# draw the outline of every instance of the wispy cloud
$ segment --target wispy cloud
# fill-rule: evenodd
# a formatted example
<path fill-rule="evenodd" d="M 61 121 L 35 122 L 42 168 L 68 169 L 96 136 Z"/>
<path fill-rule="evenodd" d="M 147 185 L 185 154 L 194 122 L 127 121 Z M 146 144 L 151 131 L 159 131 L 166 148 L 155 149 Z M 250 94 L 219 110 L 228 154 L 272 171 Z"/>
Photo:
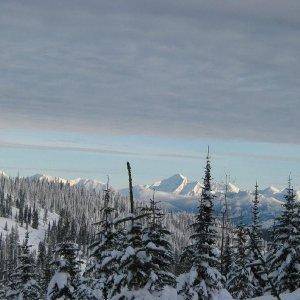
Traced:
<path fill-rule="evenodd" d="M 142 156 L 151 157 L 157 157 L 179 159 L 190 159 L 199 161 L 199 160 L 204 158 L 206 156 L 197 155 L 193 155 L 189 153 L 162 152 L 158 152 L 152 151 L 151 152 L 143 151 L 134 152 L 128 151 L 121 151 L 113 149 L 96 148 L 80 146 L 64 145 L 57 145 L 35 144 L 15 143 L 3 141 L 0 140 L 0 148 L 28 149 L 31 149 L 45 151 L 73 151 L 86 153 L 103 154 L 115 155 L 129 157 L 133 156 L 136 157 Z M 217 159 L 225 157 L 233 157 L 260 160 L 283 161 L 300 162 L 300 156 L 295 156 L 273 155 L 267 154 L 265 155 L 253 153 L 237 152 L 220 152 L 213 156 Z"/>
<path fill-rule="evenodd" d="M 300 79 L 300 1 L 263 0 L 233 1 L 179 1 L 173 0 L 155 1 L 91 1 L 42 1 L 30 0 L 25 3 L 18 1 L 1 1 L 0 36 L 1 41 L 0 56 L 1 65 L 0 88 L 0 128 L 34 128 L 75 131 L 191 137 L 212 137 L 279 142 L 299 143 Z"/>

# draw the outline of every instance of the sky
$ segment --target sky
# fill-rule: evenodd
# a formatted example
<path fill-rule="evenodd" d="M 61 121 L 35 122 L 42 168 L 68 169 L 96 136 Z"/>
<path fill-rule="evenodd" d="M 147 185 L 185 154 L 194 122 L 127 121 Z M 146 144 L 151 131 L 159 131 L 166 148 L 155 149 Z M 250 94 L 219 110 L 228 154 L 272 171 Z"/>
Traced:
<path fill-rule="evenodd" d="M 0 167 L 10 175 L 42 173 L 69 178 L 84 177 L 104 180 L 109 173 L 113 186 L 122 187 L 126 185 L 126 160 L 132 161 L 136 183 L 146 184 L 181 172 L 192 179 L 201 179 L 207 145 L 211 147 L 214 179 L 223 181 L 227 172 L 238 185 L 251 188 L 257 179 L 262 186 L 276 185 L 283 188 L 291 171 L 296 188 L 300 188 L 300 1 L 258 0 L 239 1 L 235 0 L 204 1 L 198 0 L 129 0 L 125 1 L 77 0 L 26 1 L 0 0 Z"/>

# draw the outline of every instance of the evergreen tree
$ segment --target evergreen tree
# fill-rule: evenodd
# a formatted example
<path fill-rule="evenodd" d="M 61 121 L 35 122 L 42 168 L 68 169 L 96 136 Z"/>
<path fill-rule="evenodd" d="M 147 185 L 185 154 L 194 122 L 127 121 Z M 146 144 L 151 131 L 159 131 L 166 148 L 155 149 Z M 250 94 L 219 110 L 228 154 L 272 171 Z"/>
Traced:
<path fill-rule="evenodd" d="M 192 226 L 193 233 L 191 237 L 192 244 L 185 249 L 182 259 L 184 261 L 189 261 L 191 266 L 189 272 L 181 276 L 179 287 L 178 285 L 179 293 L 186 299 L 210 299 L 215 291 L 220 290 L 222 286 L 223 277 L 220 272 L 220 267 L 219 254 L 217 248 L 217 234 L 215 221 L 213 213 L 213 202 L 214 196 L 211 189 L 211 167 L 209 153 L 208 151 L 204 180 L 204 185 L 202 191 L 200 205 L 196 215 L 196 219 Z"/>
<path fill-rule="evenodd" d="M 263 268 L 260 260 L 258 251 L 263 253 L 263 243 L 262 234 L 259 215 L 260 215 L 259 210 L 259 200 L 258 185 L 256 182 L 252 210 L 252 224 L 250 232 L 252 238 L 248 240 L 247 255 L 248 267 L 249 265 L 254 276 L 253 280 L 253 284 L 255 288 L 254 296 L 260 296 L 263 294 L 264 288 L 266 284 L 266 280 Z"/>
<path fill-rule="evenodd" d="M 16 272 L 12 276 L 13 290 L 8 291 L 7 296 L 8 299 L 13 299 L 36 300 L 40 299 L 40 288 L 38 284 L 35 279 L 36 276 L 34 260 L 30 252 L 30 246 L 28 244 L 29 235 L 27 231 L 25 237 L 23 244 L 20 247 L 20 251 L 18 259 L 18 267 L 16 268 Z"/>
<path fill-rule="evenodd" d="M 39 223 L 39 216 L 38 211 L 36 208 L 33 212 L 32 221 L 32 228 L 37 229 L 38 229 Z"/>
<path fill-rule="evenodd" d="M 252 274 L 251 269 L 247 264 L 247 251 L 246 247 L 247 237 L 243 222 L 241 217 L 240 223 L 237 229 L 236 246 L 236 251 L 234 256 L 234 260 L 232 262 L 228 276 L 226 286 L 228 290 L 235 299 L 244 299 L 253 297 L 255 293 L 255 287 L 252 282 L 253 282 L 253 272 Z"/>
<path fill-rule="evenodd" d="M 47 299 L 51 300 L 58 299 L 74 299 L 79 280 L 78 276 L 80 271 L 79 267 L 81 262 L 77 260 L 78 254 L 78 245 L 72 242 L 65 241 L 57 245 L 56 250 L 55 248 L 56 259 L 53 263 L 54 269 L 55 267 L 55 272 L 50 281 L 47 291 Z"/>
<path fill-rule="evenodd" d="M 43 291 L 46 291 L 48 285 L 51 277 L 51 267 L 50 263 L 51 259 L 51 255 L 52 253 L 47 252 L 45 241 L 41 241 L 38 246 L 37 264 L 39 277 L 39 283 Z"/>
<path fill-rule="evenodd" d="M 115 210 L 110 205 L 110 192 L 108 184 L 105 191 L 104 202 L 104 206 L 102 210 L 102 220 L 94 225 L 100 225 L 100 230 L 95 239 L 90 246 L 90 262 L 87 268 L 86 273 L 91 275 L 95 279 L 93 285 L 94 288 L 100 290 L 102 295 L 104 299 L 107 299 L 111 288 L 113 283 L 112 281 L 113 277 L 117 272 L 118 268 L 117 257 L 118 259 L 118 232 L 115 230 L 112 216 L 112 212 Z"/>
<path fill-rule="evenodd" d="M 285 202 L 283 205 L 283 212 L 279 218 L 275 228 L 275 246 L 272 254 L 269 256 L 268 261 L 272 270 L 271 276 L 274 284 L 278 289 L 280 293 L 288 291 L 292 292 L 293 291 L 300 287 L 300 274 L 299 270 L 300 262 L 300 235 L 299 208 L 295 200 L 296 195 L 291 185 L 291 179 L 289 179 L 289 183 L 285 197 Z"/>
<path fill-rule="evenodd" d="M 222 226 L 221 247 L 221 272 L 223 276 L 227 279 L 232 261 L 232 254 L 231 243 L 230 232 L 229 211 L 227 199 L 228 187 L 228 177 L 226 174 L 226 183 L 224 197 L 224 205 L 222 215 Z"/>
<path fill-rule="evenodd" d="M 10 280 L 11 275 L 14 274 L 15 270 L 17 266 L 17 262 L 19 249 L 18 241 L 19 243 L 18 229 L 13 226 L 12 225 L 11 232 L 6 236 L 5 245 L 6 243 L 5 249 L 6 247 L 5 260 L 5 281 L 13 286 L 13 284 Z"/>
<path fill-rule="evenodd" d="M 149 265 L 151 258 L 145 248 L 142 238 L 142 225 L 141 220 L 148 216 L 148 213 L 137 213 L 134 207 L 132 183 L 131 170 L 129 162 L 127 162 L 127 167 L 129 178 L 129 188 L 130 210 L 130 214 L 119 221 L 118 223 L 127 223 L 127 229 L 125 233 L 125 238 L 123 248 L 119 257 L 119 270 L 118 274 L 114 276 L 114 280 L 112 288 L 112 295 L 117 294 L 118 299 L 127 299 L 126 291 L 135 291 L 144 288 L 148 282 L 150 271 Z"/>
<path fill-rule="evenodd" d="M 223 257 L 223 274 L 225 278 L 226 282 L 227 282 L 229 274 L 231 270 L 231 266 L 233 262 L 233 254 L 231 242 L 231 239 L 228 232 L 225 238 L 224 248 Z"/>
<path fill-rule="evenodd" d="M 147 287 L 150 292 L 162 290 L 167 285 L 174 287 L 176 286 L 176 281 L 174 276 L 171 271 L 174 264 L 174 257 L 171 246 L 169 240 L 171 234 L 168 230 L 163 227 L 162 223 L 162 219 L 164 215 L 162 211 L 158 206 L 153 197 L 150 202 L 150 207 L 144 211 L 149 211 L 150 215 L 149 214 L 150 220 L 148 226 L 143 229 L 143 241 L 145 246 L 145 250 L 147 254 L 151 259 L 148 264 L 148 274 L 150 270 Z"/>

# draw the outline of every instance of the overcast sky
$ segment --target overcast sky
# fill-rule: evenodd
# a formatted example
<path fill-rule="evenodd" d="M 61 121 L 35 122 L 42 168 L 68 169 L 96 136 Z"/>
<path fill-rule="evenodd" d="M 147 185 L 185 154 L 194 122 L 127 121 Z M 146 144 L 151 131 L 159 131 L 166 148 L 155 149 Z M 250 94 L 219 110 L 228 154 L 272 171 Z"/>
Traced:
<path fill-rule="evenodd" d="M 106 145 L 99 150 L 122 151 L 123 159 L 128 155 L 144 154 L 150 139 L 155 139 L 157 153 L 192 155 L 189 149 L 182 149 L 179 143 L 198 141 L 197 152 L 206 143 L 216 141 L 221 152 L 231 153 L 220 146 L 222 142 L 235 141 L 247 146 L 249 155 L 263 155 L 270 158 L 276 145 L 289 144 L 277 155 L 285 158 L 281 171 L 287 172 L 292 167 L 286 164 L 286 158 L 299 166 L 300 118 L 300 1 L 258 0 L 225 1 L 175 0 L 128 1 L 72 0 L 27 1 L 0 1 L 0 148 L 11 147 L 70 147 L 70 139 L 77 152 L 86 145 L 82 137 L 92 141 L 95 133 L 106 136 Z M 271 143 L 264 153 L 257 153 L 257 143 Z M 132 143 L 124 150 L 124 138 L 134 136 Z M 18 168 L 9 150 L 3 158 L 12 159 L 11 167 Z M 173 152 L 161 141 L 175 141 Z M 54 138 L 50 141 L 40 137 L 47 133 Z M 50 169 L 50 163 L 45 163 L 41 170 Z M 269 174 L 274 182 L 279 173 Z M 235 173 L 242 177 L 242 165 Z M 280 160 L 273 155 L 274 164 Z M 193 172 L 190 168 L 186 173 Z"/>

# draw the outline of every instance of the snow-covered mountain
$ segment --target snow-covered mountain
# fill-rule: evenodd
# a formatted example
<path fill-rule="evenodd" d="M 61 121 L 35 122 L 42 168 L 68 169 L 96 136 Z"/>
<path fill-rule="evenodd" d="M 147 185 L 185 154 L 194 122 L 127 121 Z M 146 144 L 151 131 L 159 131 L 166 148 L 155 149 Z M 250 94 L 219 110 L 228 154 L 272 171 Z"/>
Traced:
<path fill-rule="evenodd" d="M 27 178 L 30 180 L 41 180 L 39 181 L 45 180 L 50 182 L 53 181 L 57 182 L 61 182 L 65 184 L 69 181 L 63 178 L 50 176 L 51 175 L 40 174 L 36 174 L 34 175 L 33 175 Z"/>
<path fill-rule="evenodd" d="M 34 175 L 29 177 L 30 180 L 43 180 L 60 182 L 64 184 L 68 184 L 72 186 L 76 186 L 80 188 L 93 189 L 97 191 L 101 191 L 105 188 L 105 184 L 97 180 L 89 179 L 78 178 L 69 180 L 59 177 L 53 177 L 48 175 L 42 174 L 36 174 Z"/>
<path fill-rule="evenodd" d="M 201 193 L 201 185 L 199 182 L 195 181 L 192 182 L 188 180 L 189 179 L 181 174 L 176 174 L 168 178 L 154 183 L 149 186 L 150 189 L 160 192 L 171 193 L 179 195 L 193 196 L 198 195 Z"/>
<path fill-rule="evenodd" d="M 168 178 L 148 185 L 138 185 L 134 186 L 134 197 L 142 201 L 147 201 L 152 198 L 154 192 L 156 200 L 160 201 L 164 207 L 175 211 L 185 211 L 192 212 L 196 210 L 199 203 L 202 188 L 200 182 L 195 181 L 191 181 L 186 177 L 181 174 L 176 174 Z M 242 210 L 246 222 L 251 222 L 251 209 L 253 197 L 253 191 L 243 190 L 232 183 L 229 183 L 227 187 L 228 195 L 227 193 L 228 204 L 231 210 L 234 221 L 237 218 Z M 260 197 L 260 207 L 262 220 L 266 222 L 272 219 L 280 213 L 286 191 L 285 189 L 281 190 L 274 187 L 269 187 L 259 191 Z M 224 196 L 226 188 L 225 183 L 213 183 L 212 188 L 216 197 L 215 198 L 215 209 L 217 213 L 220 213 L 224 203 Z M 124 195 L 128 195 L 128 189 L 123 189 L 118 191 Z M 300 200 L 300 193 L 296 191 L 296 196 L 297 200 Z"/>
<path fill-rule="evenodd" d="M 200 181 L 191 181 L 182 174 L 176 174 L 168 178 L 146 185 L 135 185 L 133 190 L 135 199 L 145 202 L 149 201 L 155 193 L 156 200 L 161 201 L 162 206 L 173 211 L 182 211 L 193 212 L 197 209 L 202 189 Z M 241 210 L 246 220 L 250 222 L 251 214 L 251 209 L 253 197 L 253 191 L 244 190 L 229 182 L 227 188 L 228 192 L 227 197 L 229 206 L 232 212 L 233 218 L 237 218 Z M 262 220 L 267 222 L 280 213 L 284 199 L 286 189 L 281 190 L 275 187 L 271 186 L 259 191 L 260 197 L 260 204 Z M 69 180 L 63 178 L 50 176 L 41 174 L 37 174 L 28 178 L 31 180 L 39 180 L 56 181 L 86 189 L 93 189 L 97 191 L 101 191 L 105 188 L 105 184 L 100 181 L 91 179 L 83 179 L 81 178 Z M 224 183 L 214 182 L 212 186 L 215 196 L 215 209 L 217 213 L 220 213 L 223 206 L 225 190 L 226 188 Z M 117 190 L 123 195 L 128 195 L 128 188 Z M 300 192 L 296 190 L 296 199 L 300 201 Z M 7 176 L 4 172 L 0 172 L 0 176 Z"/>

